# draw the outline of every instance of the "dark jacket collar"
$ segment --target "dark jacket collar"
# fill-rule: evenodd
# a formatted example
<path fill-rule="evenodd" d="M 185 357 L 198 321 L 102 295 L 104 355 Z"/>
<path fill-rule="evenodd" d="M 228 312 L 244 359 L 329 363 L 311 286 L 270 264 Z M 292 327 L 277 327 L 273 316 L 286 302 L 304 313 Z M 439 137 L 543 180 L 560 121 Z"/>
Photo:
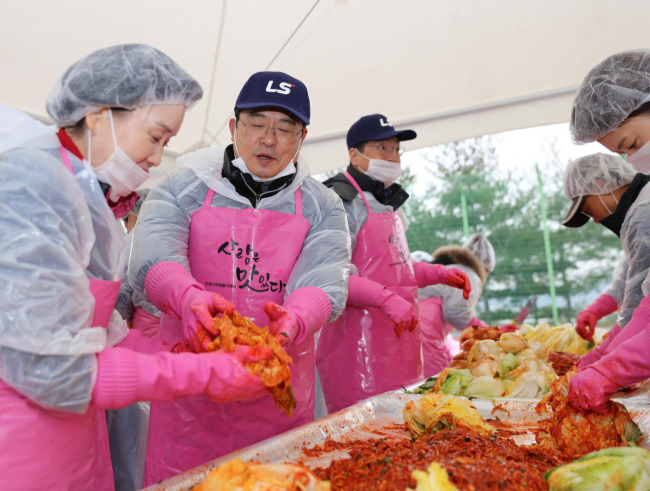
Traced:
<path fill-rule="evenodd" d="M 609 229 L 617 235 L 620 236 L 620 232 L 627 213 L 647 183 L 650 182 L 650 175 L 642 173 L 637 173 L 629 187 L 621 197 L 615 211 L 610 215 L 600 221 L 600 224 Z"/>
<path fill-rule="evenodd" d="M 238 193 L 248 199 L 253 207 L 257 208 L 261 200 L 272 196 L 290 185 L 296 177 L 297 173 L 290 174 L 271 181 L 261 182 L 257 181 L 249 174 L 243 172 L 233 165 L 231 161 L 235 159 L 233 145 L 231 144 L 225 150 L 222 171 L 222 176 L 228 179 L 235 188 Z"/>
<path fill-rule="evenodd" d="M 371 193 L 381 204 L 392 206 L 394 211 L 399 209 L 408 198 L 409 194 L 397 183 L 385 188 L 383 183 L 357 170 L 350 164 L 346 170 L 353 178 L 362 190 Z M 332 189 L 345 201 L 351 201 L 356 197 L 357 192 L 345 175 L 341 173 L 325 181 L 324 184 Z"/>

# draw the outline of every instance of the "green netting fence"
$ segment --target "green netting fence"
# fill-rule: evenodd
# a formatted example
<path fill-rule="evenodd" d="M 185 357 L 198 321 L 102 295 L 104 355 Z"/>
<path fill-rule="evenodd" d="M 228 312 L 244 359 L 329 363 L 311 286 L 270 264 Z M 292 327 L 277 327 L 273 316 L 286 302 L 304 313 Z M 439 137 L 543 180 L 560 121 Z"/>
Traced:
<path fill-rule="evenodd" d="M 622 254 L 620 240 L 608 230 L 591 222 L 579 229 L 567 229 L 560 224 L 570 204 L 562 192 L 562 171 L 565 164 L 555 163 L 541 165 L 515 173 L 506 173 L 498 170 L 498 165 L 478 165 L 475 157 L 456 169 L 446 168 L 444 172 L 433 172 L 435 178 L 424 193 L 414 194 L 403 208 L 409 223 L 407 234 L 410 251 L 421 250 L 431 253 L 438 247 L 450 244 L 461 244 L 466 237 L 475 232 L 485 233 L 495 248 L 497 262 L 495 270 L 490 276 L 477 309 L 477 316 L 491 324 L 510 323 L 532 295 L 538 295 L 537 305 L 526 322 L 534 324 L 543 320 L 552 324 L 574 322 L 577 313 L 605 289 L 611 280 L 614 268 Z M 417 177 L 407 172 L 404 178 L 407 189 L 412 190 Z M 613 325 L 617 316 L 613 315 L 602 321 L 600 325 Z M 445 165 L 448 159 L 440 158 L 437 165 Z"/>

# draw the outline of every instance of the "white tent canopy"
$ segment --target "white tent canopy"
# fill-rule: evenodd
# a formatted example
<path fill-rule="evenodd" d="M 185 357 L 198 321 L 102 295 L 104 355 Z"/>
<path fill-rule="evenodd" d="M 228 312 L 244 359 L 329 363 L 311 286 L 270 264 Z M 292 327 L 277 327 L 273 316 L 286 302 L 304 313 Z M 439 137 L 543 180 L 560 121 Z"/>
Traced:
<path fill-rule="evenodd" d="M 267 69 L 284 71 L 304 81 L 311 93 L 312 123 L 302 151 L 313 174 L 347 165 L 346 131 L 362 115 L 379 112 L 387 115 L 397 128 L 415 128 L 419 138 L 407 144 L 409 150 L 484 134 L 567 121 L 574 91 L 588 70 L 605 56 L 624 49 L 648 47 L 647 33 L 650 4 L 647 0 L 630 0 L 624 3 L 605 0 L 445 0 L 273 0 L 186 0 L 180 3 L 161 0 L 113 0 L 109 2 L 9 0 L 2 4 L 0 19 L 0 53 L 3 71 L 0 80 L 0 103 L 9 104 L 47 121 L 43 102 L 54 82 L 71 63 L 94 49 L 114 44 L 135 42 L 151 44 L 171 56 L 200 81 L 205 91 L 204 99 L 188 114 L 180 133 L 171 143 L 167 159 L 151 180 L 174 167 L 174 156 L 198 147 L 230 142 L 228 123 L 238 91 L 251 73 Z"/>

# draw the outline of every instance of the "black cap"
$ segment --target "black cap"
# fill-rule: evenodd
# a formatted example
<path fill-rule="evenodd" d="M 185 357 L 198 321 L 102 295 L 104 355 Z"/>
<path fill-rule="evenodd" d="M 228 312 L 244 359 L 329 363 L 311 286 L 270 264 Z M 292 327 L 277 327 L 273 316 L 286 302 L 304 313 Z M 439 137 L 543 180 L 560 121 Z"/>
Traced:
<path fill-rule="evenodd" d="M 570 208 L 563 222 L 564 226 L 572 228 L 576 228 L 580 227 L 584 225 L 589 221 L 590 217 L 587 215 L 581 212 L 581 209 L 588 196 L 589 195 L 584 195 L 573 198 Z"/>
<path fill-rule="evenodd" d="M 416 132 L 410 129 L 397 131 L 385 116 L 381 114 L 373 114 L 362 117 L 350 127 L 346 137 L 348 149 L 353 148 L 363 142 L 385 140 L 393 137 L 397 137 L 398 141 L 414 140 L 417 136 Z"/>
<path fill-rule="evenodd" d="M 310 124 L 310 101 L 306 86 L 299 80 L 283 72 L 264 71 L 253 74 L 243 86 L 236 101 L 235 107 L 239 109 L 252 109 L 266 107 L 274 107 L 286 110 L 306 125 Z"/>

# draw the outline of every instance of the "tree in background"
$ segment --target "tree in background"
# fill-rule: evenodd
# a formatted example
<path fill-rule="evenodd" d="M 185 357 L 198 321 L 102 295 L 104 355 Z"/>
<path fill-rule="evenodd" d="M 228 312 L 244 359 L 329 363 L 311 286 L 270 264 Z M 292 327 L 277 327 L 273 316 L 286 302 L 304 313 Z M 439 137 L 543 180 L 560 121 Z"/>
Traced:
<path fill-rule="evenodd" d="M 549 287 L 538 179 L 535 169 L 522 169 L 521 175 L 498 170 L 498 154 L 491 136 L 444 144 L 425 151 L 422 155 L 428 162 L 426 170 L 432 179 L 424 195 L 412 196 L 406 204 L 404 210 L 409 222 L 407 233 L 410 249 L 431 252 L 442 245 L 462 243 L 464 238 L 461 194 L 466 198 L 468 233 L 482 232 L 488 236 L 496 251 L 497 265 L 490 277 L 477 312 L 486 322 L 497 323 L 511 321 L 531 295 L 540 295 L 538 306 L 529 320 L 552 319 L 548 297 Z M 576 231 L 560 225 L 569 204 L 562 192 L 562 174 L 564 166 L 560 162 L 552 141 L 549 146 L 549 159 L 540 168 L 546 202 L 556 290 L 560 322 L 574 321 L 577 310 L 593 299 L 608 282 L 621 253 L 620 240 L 605 229 L 591 223 Z"/>

